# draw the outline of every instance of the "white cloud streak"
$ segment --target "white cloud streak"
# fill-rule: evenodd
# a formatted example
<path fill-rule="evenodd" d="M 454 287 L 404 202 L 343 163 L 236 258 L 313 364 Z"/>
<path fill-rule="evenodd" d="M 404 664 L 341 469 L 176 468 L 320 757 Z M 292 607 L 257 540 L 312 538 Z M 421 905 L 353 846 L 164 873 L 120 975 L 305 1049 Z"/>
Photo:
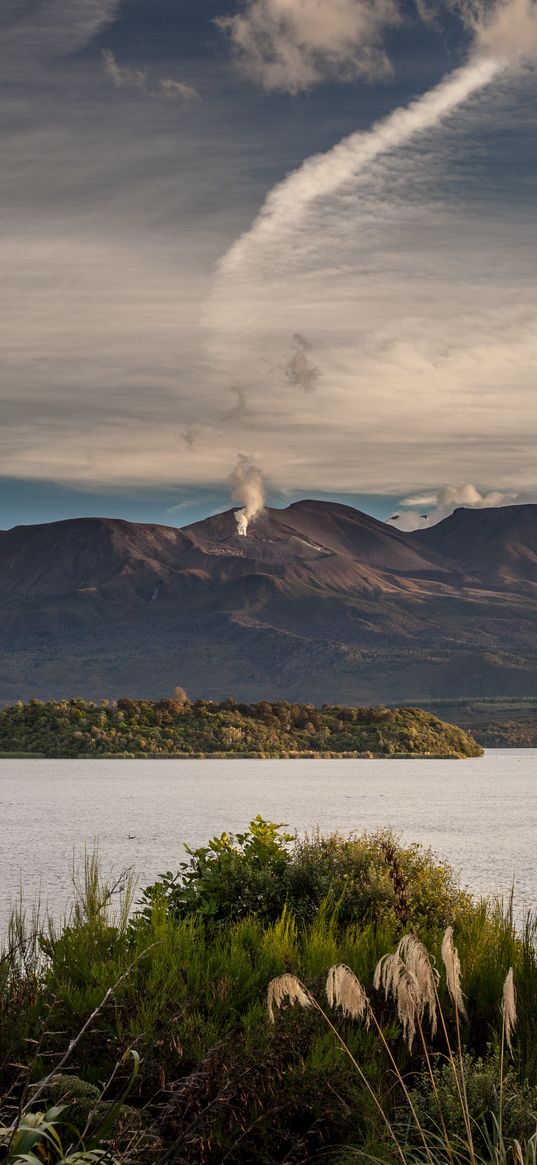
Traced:
<path fill-rule="evenodd" d="M 247 0 L 239 14 L 218 18 L 216 23 L 229 36 L 237 62 L 244 72 L 268 90 L 277 90 L 295 93 L 309 89 L 318 82 L 333 77 L 344 81 L 359 77 L 371 80 L 390 74 L 391 66 L 382 44 L 382 37 L 387 28 L 398 23 L 400 19 L 397 0 L 330 0 L 329 4 L 321 0 Z"/>
<path fill-rule="evenodd" d="M 168 77 L 159 79 L 155 84 L 148 79 L 147 69 L 133 68 L 119 65 L 113 52 L 109 50 L 102 50 L 103 69 L 118 89 L 132 89 L 140 91 L 150 98 L 162 97 L 186 103 L 201 99 L 198 90 L 191 85 Z"/>
<path fill-rule="evenodd" d="M 378 158 L 392 150 L 400 149 L 420 135 L 434 128 L 478 92 L 490 85 L 507 65 L 502 59 L 475 59 L 451 75 L 439 85 L 406 107 L 397 110 L 367 132 L 357 132 L 345 139 L 327 153 L 311 157 L 302 166 L 271 191 L 261 212 L 248 232 L 234 244 L 219 264 L 218 275 L 225 277 L 248 265 L 262 262 L 265 250 L 276 243 L 290 242 L 293 232 L 300 227 L 314 202 L 336 194 Z"/>
<path fill-rule="evenodd" d="M 104 73 L 109 76 L 117 88 L 132 88 L 141 90 L 145 90 L 146 86 L 146 71 L 141 69 L 135 68 L 123 67 L 119 65 L 113 52 L 109 50 L 103 50 L 102 54 Z"/>
<path fill-rule="evenodd" d="M 201 99 L 201 95 L 195 87 L 187 83 L 178 81 L 171 78 L 164 78 L 159 80 L 159 89 L 164 96 L 171 99 L 176 99 L 188 103 Z"/>
<path fill-rule="evenodd" d="M 121 0 L 69 0 L 38 0 L 29 13 L 19 10 L 20 16 L 14 13 L 2 37 L 2 54 L 8 64 L 13 57 L 43 58 L 68 55 L 77 51 L 93 40 L 101 31 L 115 20 L 119 11 Z"/>

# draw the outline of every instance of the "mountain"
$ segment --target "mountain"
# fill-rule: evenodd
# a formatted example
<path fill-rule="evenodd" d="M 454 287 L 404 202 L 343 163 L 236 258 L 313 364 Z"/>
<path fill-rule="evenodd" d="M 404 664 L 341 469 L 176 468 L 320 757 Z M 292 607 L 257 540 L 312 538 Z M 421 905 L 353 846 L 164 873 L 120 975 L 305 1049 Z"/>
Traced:
<path fill-rule="evenodd" d="M 438 553 L 451 559 L 491 585 L 498 585 L 513 588 L 520 586 L 537 590 L 537 506 L 529 504 L 478 510 L 459 509 L 441 523 L 411 535 L 424 552 Z"/>
<path fill-rule="evenodd" d="M 246 538 L 238 535 L 234 509 L 181 529 L 102 518 L 72 520 L 0 531 L 0 701 L 78 694 L 92 699 L 125 695 L 157 697 L 182 684 L 194 695 L 249 699 L 270 698 L 350 703 L 415 702 L 457 695 L 531 694 L 537 681 L 537 505 L 482 511 L 460 510 L 435 527 L 406 535 L 348 506 L 305 499 L 284 509 L 266 509 L 250 526 Z"/>

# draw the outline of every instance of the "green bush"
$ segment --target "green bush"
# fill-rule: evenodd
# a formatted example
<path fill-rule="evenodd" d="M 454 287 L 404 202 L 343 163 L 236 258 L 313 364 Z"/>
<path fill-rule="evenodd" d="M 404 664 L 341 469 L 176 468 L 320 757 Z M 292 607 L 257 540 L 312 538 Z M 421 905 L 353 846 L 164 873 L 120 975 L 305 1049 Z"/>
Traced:
<path fill-rule="evenodd" d="M 196 850 L 187 849 L 189 860 L 181 863 L 177 875 L 169 872 L 144 891 L 145 904 L 163 903 L 175 918 L 199 917 L 222 924 L 252 915 L 269 922 L 278 919 L 285 907 L 301 922 L 311 921 L 322 907 L 335 915 L 341 924 L 366 924 L 385 920 L 424 929 L 442 928 L 454 921 L 470 901 L 457 884 L 451 869 L 418 845 L 402 846 L 389 831 L 347 839 L 337 834 L 325 837 L 319 834 L 301 841 L 281 831 L 283 827 L 257 817 L 244 834 L 222 834 Z"/>

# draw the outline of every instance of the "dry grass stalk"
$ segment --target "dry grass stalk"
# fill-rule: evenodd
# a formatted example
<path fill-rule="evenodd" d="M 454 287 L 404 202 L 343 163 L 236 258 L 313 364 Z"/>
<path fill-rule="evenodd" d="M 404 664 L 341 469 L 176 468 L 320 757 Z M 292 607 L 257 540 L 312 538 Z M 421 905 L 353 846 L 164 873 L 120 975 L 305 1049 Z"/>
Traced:
<path fill-rule="evenodd" d="M 416 1031 L 416 1027 L 423 1013 L 423 1007 L 420 988 L 416 975 L 408 969 L 399 954 L 396 952 L 382 957 L 376 967 L 374 977 L 374 985 L 377 990 L 383 990 L 386 998 L 392 997 L 396 1003 L 398 1017 L 403 1030 L 403 1037 L 409 1049 L 412 1049 Z"/>
<path fill-rule="evenodd" d="M 427 950 L 424 945 L 412 935 L 407 935 L 402 938 L 396 951 L 410 972 L 414 974 L 420 989 L 423 1013 L 428 1012 L 431 1034 L 434 1038 L 437 1030 L 437 991 L 439 976 L 432 964 Z"/>
<path fill-rule="evenodd" d="M 517 1020 L 516 997 L 516 992 L 514 984 L 513 969 L 510 967 L 504 982 L 502 1000 L 503 1026 L 504 1024 L 505 1041 L 510 1052 L 512 1055 L 512 1037 Z"/>
<path fill-rule="evenodd" d="M 453 942 L 453 929 L 450 925 L 445 932 L 441 950 L 442 958 L 445 969 L 448 992 L 457 1012 L 463 1019 L 467 1019 L 467 1015 L 461 985 L 461 970 L 458 952 Z"/>
<path fill-rule="evenodd" d="M 520 1143 L 518 1139 L 515 1139 L 513 1143 L 514 1152 L 515 1158 L 517 1165 L 526 1165 L 523 1151 Z"/>
<path fill-rule="evenodd" d="M 269 985 L 267 995 L 267 1004 L 270 1021 L 275 1023 L 275 1010 L 279 1010 L 285 1001 L 289 1002 L 293 1007 L 296 1003 L 303 1008 L 309 1008 L 314 1005 L 314 1001 L 298 978 L 291 974 L 285 973 L 272 980 Z"/>
<path fill-rule="evenodd" d="M 365 990 L 355 974 L 348 966 L 340 964 L 331 967 L 328 973 L 326 985 L 326 993 L 329 1005 L 342 1011 L 343 1015 L 353 1019 L 361 1020 L 367 1030 L 371 1022 L 371 1006 Z"/>

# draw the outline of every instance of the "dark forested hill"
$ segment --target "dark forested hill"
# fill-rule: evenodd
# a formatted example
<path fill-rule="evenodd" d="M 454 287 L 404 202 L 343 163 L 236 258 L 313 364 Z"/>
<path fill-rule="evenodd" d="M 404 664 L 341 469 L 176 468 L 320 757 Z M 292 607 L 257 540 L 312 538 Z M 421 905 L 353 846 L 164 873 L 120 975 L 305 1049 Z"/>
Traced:
<path fill-rule="evenodd" d="M 461 511 L 429 530 L 406 535 L 347 506 L 306 500 L 281 510 L 266 509 L 240 538 L 232 510 L 181 530 L 108 519 L 80 519 L 0 532 L 0 701 L 80 695 L 97 700 L 119 692 L 156 697 L 180 684 L 197 696 L 332 701 L 352 704 L 411 703 L 451 696 L 530 695 L 537 689 L 537 506 L 523 506 L 483 512 Z"/>
<path fill-rule="evenodd" d="M 99 705 L 75 699 L 68 701 L 43 703 L 36 700 L 0 710 L 0 753 L 59 757 L 97 757 L 105 755 L 193 756 L 198 755 L 288 756 L 293 755 L 346 754 L 467 757 L 480 755 L 481 749 L 468 733 L 418 709 L 350 708 L 263 702 L 256 705 L 234 703 L 231 699 L 221 703 L 166 699 L 156 702 L 125 699 Z"/>

